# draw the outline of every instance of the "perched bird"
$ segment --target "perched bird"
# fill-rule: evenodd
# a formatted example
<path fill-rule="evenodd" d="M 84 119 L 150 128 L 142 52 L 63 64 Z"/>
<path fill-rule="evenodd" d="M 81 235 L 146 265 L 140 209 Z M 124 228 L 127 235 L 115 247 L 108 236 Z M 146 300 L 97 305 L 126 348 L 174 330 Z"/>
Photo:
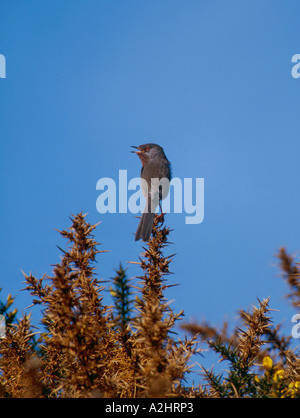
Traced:
<path fill-rule="evenodd" d="M 135 239 L 136 241 L 141 239 L 146 242 L 149 240 L 151 234 L 155 211 L 161 200 L 167 196 L 169 191 L 169 182 L 171 179 L 171 165 L 166 156 L 162 147 L 156 144 L 148 143 L 137 147 L 133 146 L 138 151 L 131 151 L 138 155 L 142 164 L 141 174 L 142 184 L 142 190 L 146 200 L 146 205 L 136 232 Z M 158 181 L 166 178 L 167 182 L 162 181 L 159 186 Z M 159 179 L 155 181 L 150 179 Z"/>

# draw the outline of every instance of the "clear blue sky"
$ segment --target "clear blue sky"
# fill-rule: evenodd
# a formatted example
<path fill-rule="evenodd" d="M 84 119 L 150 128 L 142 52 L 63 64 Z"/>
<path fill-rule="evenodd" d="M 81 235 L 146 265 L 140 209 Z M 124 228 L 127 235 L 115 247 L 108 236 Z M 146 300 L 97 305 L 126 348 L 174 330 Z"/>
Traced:
<path fill-rule="evenodd" d="M 288 331 L 293 312 L 283 297 L 288 290 L 278 276 L 274 254 L 281 245 L 298 256 L 300 248 L 300 226 L 299 221 L 300 191 L 300 79 L 291 78 L 292 56 L 300 52 L 300 1 L 266 0 L 237 1 L 163 0 L 87 0 L 81 1 L 31 0 L 24 2 L 9 0 L 0 4 L 0 53 L 6 57 L 7 79 L 0 79 L 1 197 L 1 274 L 2 300 L 11 292 L 16 298 L 16 307 L 23 311 L 31 302 L 30 294 L 18 291 L 23 287 L 21 269 L 38 277 L 51 270 L 61 257 L 56 245 L 66 245 L 55 230 L 70 226 L 69 213 L 88 212 L 87 220 L 92 223 L 102 221 L 95 238 L 102 243 L 101 249 L 112 251 L 98 257 L 99 277 L 110 278 L 120 262 L 137 261 L 142 245 L 133 241 L 138 221 L 132 213 L 99 215 L 96 209 L 96 181 L 102 177 L 118 178 L 118 169 L 127 169 L 129 178 L 139 176 L 140 163 L 135 155 L 130 153 L 130 146 L 154 141 L 162 145 L 173 167 L 174 177 L 205 178 L 205 219 L 200 225 L 185 225 L 184 214 L 169 214 L 167 223 L 172 229 L 170 253 L 177 252 L 169 281 L 181 284 L 168 291 L 175 312 L 183 308 L 187 319 L 205 319 L 220 325 L 225 318 L 235 323 L 238 309 L 248 309 L 257 300 L 270 296 L 276 323 L 283 321 Z M 129 265 L 128 276 L 139 274 L 136 266 Z"/>

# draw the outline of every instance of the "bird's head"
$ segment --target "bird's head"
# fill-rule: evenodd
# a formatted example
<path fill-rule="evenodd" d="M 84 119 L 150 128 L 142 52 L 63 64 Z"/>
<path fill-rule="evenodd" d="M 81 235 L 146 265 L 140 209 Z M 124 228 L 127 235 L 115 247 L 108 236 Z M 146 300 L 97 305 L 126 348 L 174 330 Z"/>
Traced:
<path fill-rule="evenodd" d="M 132 146 L 132 148 L 134 148 L 138 151 L 131 151 L 139 156 L 143 166 L 145 164 L 150 160 L 152 160 L 158 158 L 166 158 L 164 151 L 162 147 L 156 144 L 150 143 L 146 144 L 144 144 L 137 147 L 136 146 Z"/>

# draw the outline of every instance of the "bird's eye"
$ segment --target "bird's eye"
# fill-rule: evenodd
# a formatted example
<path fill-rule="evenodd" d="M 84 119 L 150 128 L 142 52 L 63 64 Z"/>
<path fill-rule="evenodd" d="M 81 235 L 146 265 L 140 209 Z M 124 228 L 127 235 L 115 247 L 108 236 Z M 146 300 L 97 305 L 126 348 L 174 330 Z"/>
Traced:
<path fill-rule="evenodd" d="M 149 150 L 150 152 L 150 146 L 146 146 L 145 150 L 148 152 Z"/>

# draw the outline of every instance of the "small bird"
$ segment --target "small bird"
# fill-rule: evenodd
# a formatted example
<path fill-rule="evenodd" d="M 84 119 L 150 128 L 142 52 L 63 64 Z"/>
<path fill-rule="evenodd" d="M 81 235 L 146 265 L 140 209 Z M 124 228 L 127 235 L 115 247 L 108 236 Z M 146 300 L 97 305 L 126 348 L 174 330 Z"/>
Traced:
<path fill-rule="evenodd" d="M 162 147 L 153 143 L 137 146 L 131 146 L 139 151 L 131 151 L 138 155 L 142 164 L 141 174 L 142 184 L 142 191 L 146 199 L 146 204 L 139 224 L 135 236 L 135 241 L 142 239 L 142 240 L 148 242 L 151 234 L 155 211 L 161 200 L 167 196 L 169 191 L 169 182 L 171 179 L 171 165 L 166 156 Z M 151 179 L 159 179 L 157 180 L 168 179 L 164 188 L 153 180 L 151 183 Z"/>

